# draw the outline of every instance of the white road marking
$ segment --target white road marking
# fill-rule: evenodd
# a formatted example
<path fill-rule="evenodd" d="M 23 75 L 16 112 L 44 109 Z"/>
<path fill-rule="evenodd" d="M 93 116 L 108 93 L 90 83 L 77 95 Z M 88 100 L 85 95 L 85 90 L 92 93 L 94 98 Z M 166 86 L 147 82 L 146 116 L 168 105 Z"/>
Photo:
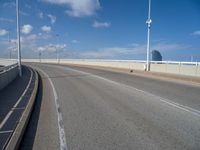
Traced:
<path fill-rule="evenodd" d="M 51 85 L 53 91 L 55 103 L 56 107 L 57 117 L 59 132 L 60 148 L 60 150 L 67 150 L 68 148 L 67 149 L 66 138 L 65 133 L 63 120 L 62 115 L 62 113 L 59 105 L 57 93 L 53 84 L 53 83 L 48 74 L 41 69 L 37 68 L 40 72 L 41 72 L 46 76 L 48 80 Z"/>
<path fill-rule="evenodd" d="M 0 134 L 11 133 L 14 131 L 12 130 L 9 130 L 5 131 L 0 131 Z"/>
<path fill-rule="evenodd" d="M 18 104 L 19 104 L 26 93 L 30 85 L 32 80 L 33 74 L 32 70 L 28 69 L 31 71 L 31 76 L 27 86 L 26 87 L 26 88 L 22 94 L 13 107 L 8 113 L 4 119 L 1 123 L 0 125 L 0 129 L 2 129 L 2 128 L 12 114 L 14 109 L 17 108 Z"/>
<path fill-rule="evenodd" d="M 182 105 L 178 103 L 171 101 L 173 100 L 166 99 L 162 97 L 156 95 L 146 91 L 144 91 L 140 89 L 127 85 L 123 84 L 124 83 L 119 83 L 115 81 L 111 80 L 101 77 L 100 76 L 85 72 L 81 71 L 66 67 L 58 66 L 55 67 L 61 67 L 65 69 L 73 71 L 79 73 L 95 77 L 96 78 L 100 79 L 105 81 L 119 86 L 123 86 L 127 88 L 135 90 L 139 92 L 141 92 L 147 95 L 149 95 L 158 99 L 162 102 L 169 105 L 182 110 L 190 113 L 199 117 L 200 117 L 200 111 L 187 106 Z"/>
<path fill-rule="evenodd" d="M 12 108 L 7 114 L 3 120 L 0 125 L 0 131 L 4 125 L 7 121 L 13 112 Z"/>
<path fill-rule="evenodd" d="M 11 109 L 14 110 L 22 110 L 26 108 L 24 107 L 17 107 L 19 108 L 16 107 Z"/>
<path fill-rule="evenodd" d="M 28 69 L 31 71 L 31 77 L 27 86 L 25 90 L 20 98 L 16 103 L 13 108 L 16 108 L 21 101 L 24 96 L 26 93 L 31 83 L 33 77 L 33 73 L 32 70 Z"/>

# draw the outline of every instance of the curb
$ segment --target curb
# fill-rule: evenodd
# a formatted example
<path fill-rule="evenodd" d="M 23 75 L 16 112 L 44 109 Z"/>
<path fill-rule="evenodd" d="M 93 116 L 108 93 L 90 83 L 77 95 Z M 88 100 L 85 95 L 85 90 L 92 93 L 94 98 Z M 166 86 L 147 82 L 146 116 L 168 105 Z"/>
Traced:
<path fill-rule="evenodd" d="M 5 148 L 5 150 L 17 150 L 19 147 L 26 128 L 30 117 L 32 112 L 35 101 L 35 100 L 37 93 L 38 89 L 38 85 L 39 81 L 38 83 L 39 77 L 38 79 L 38 74 L 34 69 L 33 73 L 34 72 L 36 76 L 35 79 L 35 85 L 32 93 L 28 103 L 15 129 L 15 130 L 12 135 L 8 143 Z"/>

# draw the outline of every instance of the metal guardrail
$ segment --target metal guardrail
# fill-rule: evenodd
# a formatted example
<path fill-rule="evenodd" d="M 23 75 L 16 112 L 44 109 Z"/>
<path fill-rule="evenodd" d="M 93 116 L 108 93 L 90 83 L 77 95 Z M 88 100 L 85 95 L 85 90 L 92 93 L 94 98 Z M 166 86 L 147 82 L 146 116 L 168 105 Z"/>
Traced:
<path fill-rule="evenodd" d="M 188 62 L 174 61 L 151 61 L 151 64 L 172 64 L 185 65 L 192 65 L 196 66 L 200 65 L 200 62 Z"/>

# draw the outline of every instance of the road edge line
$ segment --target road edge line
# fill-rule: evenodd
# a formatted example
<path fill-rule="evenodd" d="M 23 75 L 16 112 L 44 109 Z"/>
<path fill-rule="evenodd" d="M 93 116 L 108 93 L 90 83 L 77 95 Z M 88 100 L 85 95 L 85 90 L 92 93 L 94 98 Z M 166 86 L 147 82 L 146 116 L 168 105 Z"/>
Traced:
<path fill-rule="evenodd" d="M 57 117 L 57 121 L 59 132 L 59 138 L 60 146 L 60 150 L 68 150 L 67 144 L 66 143 L 66 139 L 64 127 L 62 114 L 60 110 L 61 110 L 60 107 L 59 103 L 58 102 L 58 98 L 57 93 L 54 86 L 52 81 L 48 74 L 41 69 L 37 69 L 41 72 L 46 76 L 52 88 L 54 97 L 54 100 L 56 108 Z"/>

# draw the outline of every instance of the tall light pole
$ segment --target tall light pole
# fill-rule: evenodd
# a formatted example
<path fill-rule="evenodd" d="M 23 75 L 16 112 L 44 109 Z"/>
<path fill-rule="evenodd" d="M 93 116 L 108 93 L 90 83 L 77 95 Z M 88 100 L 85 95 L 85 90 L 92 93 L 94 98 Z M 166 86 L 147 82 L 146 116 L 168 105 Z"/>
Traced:
<path fill-rule="evenodd" d="M 19 22 L 20 24 L 19 19 L 19 4 L 18 0 L 16 0 L 16 12 L 17 26 L 17 42 L 18 56 L 18 60 L 19 74 L 20 78 L 22 75 L 21 60 L 21 53 L 20 38 L 20 27 Z"/>
<path fill-rule="evenodd" d="M 148 27 L 148 31 L 147 44 L 147 54 L 146 67 L 146 71 L 150 71 L 150 35 L 151 23 L 152 21 L 150 17 L 151 17 L 151 0 L 149 0 L 149 7 L 148 14 L 148 18 L 146 22 Z"/>

